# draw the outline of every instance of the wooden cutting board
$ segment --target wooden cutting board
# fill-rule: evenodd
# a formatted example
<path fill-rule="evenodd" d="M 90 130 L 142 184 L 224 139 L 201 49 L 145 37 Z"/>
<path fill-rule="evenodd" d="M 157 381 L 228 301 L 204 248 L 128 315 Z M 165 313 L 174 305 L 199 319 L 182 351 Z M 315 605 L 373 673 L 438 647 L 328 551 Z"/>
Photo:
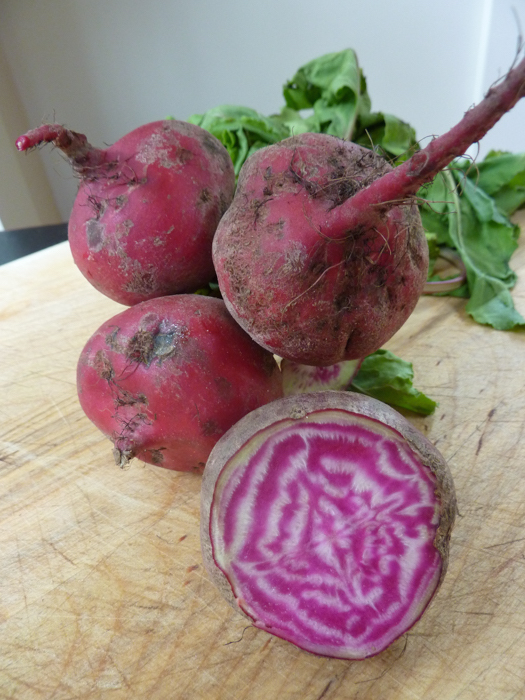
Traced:
<path fill-rule="evenodd" d="M 99 295 L 76 271 L 66 243 L 0 267 L 0 589 L 0 699 L 70 700 L 83 698 L 168 700 L 229 699 L 242 700 L 387 699 L 464 700 L 525 698 L 525 335 L 483 328 L 466 317 L 462 299 L 422 298 L 413 316 L 387 347 L 414 364 L 417 386 L 440 402 L 433 417 L 409 417 L 448 458 L 456 482 L 460 515 L 453 535 L 449 573 L 437 597 L 418 625 L 380 656 L 361 662 L 336 661 L 315 657 L 246 624 L 216 593 L 202 568 L 199 540 L 199 476 L 175 473 L 137 462 L 124 472 L 114 466 L 110 445 L 83 415 L 76 398 L 75 365 L 83 345 L 101 323 L 123 308 Z M 512 262 L 515 269 L 524 271 L 514 293 L 517 308 L 525 314 L 525 244 Z"/>

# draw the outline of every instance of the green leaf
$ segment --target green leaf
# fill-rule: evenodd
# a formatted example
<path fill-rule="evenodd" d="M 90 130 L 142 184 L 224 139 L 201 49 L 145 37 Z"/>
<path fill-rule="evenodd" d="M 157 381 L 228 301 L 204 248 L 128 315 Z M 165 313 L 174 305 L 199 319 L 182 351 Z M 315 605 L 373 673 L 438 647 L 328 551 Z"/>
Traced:
<path fill-rule="evenodd" d="M 443 176 L 439 175 L 430 184 L 425 186 L 419 191 L 418 196 L 426 202 L 420 205 L 420 213 L 424 229 L 431 232 L 435 237 L 437 244 L 453 247 L 453 242 L 450 237 L 450 231 L 449 216 L 450 212 L 449 205 L 453 205 L 454 201 Z"/>
<path fill-rule="evenodd" d="M 320 131 L 327 134 L 341 138 L 345 138 L 355 121 L 357 116 L 357 107 L 354 101 L 350 100 L 334 105 L 329 104 L 326 99 L 320 98 L 314 105 L 314 114 L 316 119 L 320 125 Z"/>
<path fill-rule="evenodd" d="M 481 189 L 493 198 L 499 210 L 508 217 L 525 204 L 525 153 L 514 154 L 509 152 L 491 151 L 480 164 L 463 163 L 462 168 L 467 172 L 468 176 Z"/>
<path fill-rule="evenodd" d="M 460 202 L 461 217 L 456 217 L 456 222 L 451 229 L 451 235 L 455 240 L 456 247 L 460 253 L 466 268 L 470 297 L 465 310 L 479 323 L 487 324 L 499 330 L 508 330 L 525 325 L 525 319 L 515 310 L 509 290 L 513 287 L 516 281 L 516 276 L 509 266 L 509 261 L 518 244 L 519 228 L 502 215 L 492 199 L 471 181 L 463 181 L 463 191 Z"/>
<path fill-rule="evenodd" d="M 512 183 L 515 178 L 521 176 L 523 182 L 525 175 L 525 153 L 515 154 L 508 152 L 497 152 L 491 151 L 482 162 L 469 168 L 469 177 L 476 182 L 476 184 L 488 194 L 493 196 L 499 192 L 501 188 Z"/>
<path fill-rule="evenodd" d="M 510 216 L 516 211 L 525 205 L 525 181 L 519 185 L 512 184 L 501 189 L 494 197 L 496 203 L 499 209 L 508 216 Z"/>
<path fill-rule="evenodd" d="M 279 141 L 290 136 L 290 130 L 285 124 L 272 117 L 266 117 L 254 110 L 247 107 L 228 105 L 224 105 L 210 109 L 204 114 L 190 116 L 188 121 L 208 131 L 221 141 L 228 151 L 233 162 L 236 175 L 238 174 L 244 162 L 250 154 L 261 148 Z"/>
<path fill-rule="evenodd" d="M 348 101 L 349 97 L 355 100 L 359 98 L 362 91 L 362 76 L 355 51 L 348 49 L 340 52 L 326 54 L 311 61 L 299 68 L 291 80 L 287 81 L 283 88 L 283 93 L 287 106 L 297 110 L 313 107 L 315 103 L 320 97 L 324 97 L 328 103 L 333 104 Z"/>
<path fill-rule="evenodd" d="M 397 164 L 401 163 L 412 154 L 417 146 L 415 130 L 407 123 L 390 114 L 378 112 L 359 116 L 356 126 L 353 140 L 360 145 L 369 148 L 380 148 L 385 155 L 396 159 Z"/>
<path fill-rule="evenodd" d="M 517 246 L 517 241 L 520 231 L 501 211 L 494 200 L 469 178 L 465 178 L 461 168 L 443 172 L 426 191 L 426 197 L 437 198 L 432 205 L 426 204 L 420 208 L 424 226 L 435 234 L 438 243 L 454 248 L 459 254 L 466 268 L 469 300 L 465 308 L 476 322 L 489 325 L 499 330 L 508 330 L 525 326 L 525 319 L 515 310 L 510 292 L 516 281 L 516 274 L 510 269 L 509 261 Z M 458 296 L 466 295 L 463 287 L 450 294 Z M 461 188 L 458 192 L 457 183 Z"/>
<path fill-rule="evenodd" d="M 303 133 L 319 133 L 321 130 L 321 126 L 314 112 L 307 116 L 302 115 L 300 112 L 289 107 L 283 107 L 279 115 L 273 115 L 272 120 L 283 125 L 288 131 L 290 135 L 297 135 Z"/>
<path fill-rule="evenodd" d="M 479 323 L 490 325 L 498 330 L 510 330 L 525 325 L 525 320 L 515 309 L 511 295 L 507 286 L 501 280 L 488 276 L 481 276 L 476 282 L 466 307 L 467 312 Z"/>
<path fill-rule="evenodd" d="M 432 414 L 438 404 L 413 386 L 414 373 L 412 364 L 403 360 L 388 350 L 380 349 L 364 359 L 357 375 L 351 384 L 351 389 L 382 401 L 392 406 L 407 409 L 420 414 L 427 415 Z"/>
<path fill-rule="evenodd" d="M 426 231 L 425 233 L 428 246 L 429 254 L 429 268 L 428 277 L 430 280 L 436 262 L 440 254 L 440 248 L 437 242 L 437 236 L 435 233 Z"/>
<path fill-rule="evenodd" d="M 286 82 L 283 89 L 286 107 L 298 111 L 312 108 L 319 123 L 319 131 L 343 138 L 351 137 L 358 116 L 366 114 L 370 111 L 370 99 L 366 90 L 366 81 L 358 63 L 357 56 L 353 50 L 347 49 L 340 52 L 326 54 L 307 63 L 298 70 L 291 80 Z"/>

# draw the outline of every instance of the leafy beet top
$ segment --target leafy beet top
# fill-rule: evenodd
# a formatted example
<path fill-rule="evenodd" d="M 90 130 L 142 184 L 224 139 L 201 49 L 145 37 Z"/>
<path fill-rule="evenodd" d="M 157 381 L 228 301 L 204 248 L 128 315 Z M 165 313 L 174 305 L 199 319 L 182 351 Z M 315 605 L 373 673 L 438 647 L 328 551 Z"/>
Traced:
<path fill-rule="evenodd" d="M 216 482 L 210 516 L 210 535 L 214 562 L 228 579 L 238 606 L 254 621 L 254 625 L 316 654 L 342 658 L 363 658 L 380 652 L 412 626 L 426 608 L 438 586 L 445 563 L 434 544 L 440 521 L 440 505 L 436 477 L 398 431 L 372 418 L 340 410 L 318 410 L 299 420 L 283 419 L 257 432 L 227 461 Z"/>

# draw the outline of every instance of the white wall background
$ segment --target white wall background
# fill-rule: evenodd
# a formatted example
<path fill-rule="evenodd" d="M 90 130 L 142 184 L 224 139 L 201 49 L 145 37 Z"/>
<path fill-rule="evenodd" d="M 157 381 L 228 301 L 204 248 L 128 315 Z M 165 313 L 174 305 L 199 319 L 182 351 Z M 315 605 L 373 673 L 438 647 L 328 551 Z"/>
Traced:
<path fill-rule="evenodd" d="M 441 133 L 454 124 L 497 77 L 504 73 L 514 58 L 518 29 L 511 8 L 516 7 L 525 27 L 525 0 L 292 0 L 220 0 L 21 0 L 0 0 L 0 43 L 30 125 L 34 126 L 53 119 L 87 135 L 94 145 L 108 144 L 141 124 L 171 115 L 181 119 L 223 103 L 244 104 L 268 114 L 281 108 L 281 85 L 304 63 L 324 53 L 351 47 L 356 50 L 367 78 L 374 109 L 390 112 L 415 125 L 419 138 Z M 50 149 L 40 152 L 63 220 L 68 218 L 77 185 L 57 152 Z M 521 105 L 483 140 L 482 153 L 493 147 L 525 152 L 525 105 Z M 19 157 L 39 158 L 35 153 Z"/>
<path fill-rule="evenodd" d="M 516 56 L 517 48 L 518 34 L 522 32 L 525 40 L 525 0 L 493 0 L 487 4 L 486 23 L 482 30 L 479 70 L 480 81 L 474 98 L 478 102 L 493 82 L 504 74 Z M 491 149 L 507 150 L 514 152 L 525 152 L 525 99 L 523 99 L 482 139 L 481 156 Z M 484 41 L 486 45 L 486 50 L 483 45 Z"/>

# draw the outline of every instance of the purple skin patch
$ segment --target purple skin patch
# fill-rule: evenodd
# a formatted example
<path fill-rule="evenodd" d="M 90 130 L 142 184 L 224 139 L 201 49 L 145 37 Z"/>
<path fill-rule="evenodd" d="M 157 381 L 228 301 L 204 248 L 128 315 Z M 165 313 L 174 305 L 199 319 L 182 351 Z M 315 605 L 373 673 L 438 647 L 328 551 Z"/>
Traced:
<path fill-rule="evenodd" d="M 226 464 L 217 482 L 212 506 L 210 531 L 215 562 L 227 577 L 240 608 L 254 620 L 254 625 L 311 652 L 336 658 L 359 659 L 378 653 L 409 629 L 420 617 L 436 590 L 443 562 L 433 543 L 437 531 L 440 505 L 435 495 L 436 479 L 399 433 L 375 420 L 337 409 L 312 412 L 306 419 L 280 421 L 254 435 Z"/>

